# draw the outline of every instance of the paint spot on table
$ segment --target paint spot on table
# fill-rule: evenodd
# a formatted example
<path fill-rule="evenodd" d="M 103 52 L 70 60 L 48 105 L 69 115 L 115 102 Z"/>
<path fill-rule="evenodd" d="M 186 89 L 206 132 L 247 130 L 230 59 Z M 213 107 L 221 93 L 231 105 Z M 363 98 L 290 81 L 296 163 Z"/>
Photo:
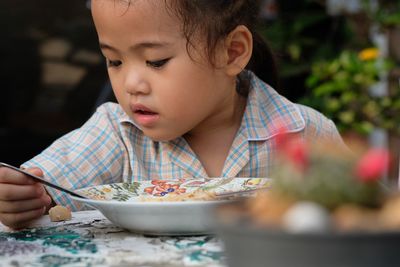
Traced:
<path fill-rule="evenodd" d="M 37 243 L 27 242 L 12 240 L 1 240 L 0 243 L 0 256 L 12 256 L 31 253 L 41 253 L 45 252 L 45 248 L 41 245 Z"/>
<path fill-rule="evenodd" d="M 5 252 L 10 250 L 5 246 L 3 244 L 14 240 L 19 242 L 14 244 L 19 244 L 14 251 L 8 253 L 18 253 L 22 254 L 31 248 L 33 250 L 37 249 L 37 247 L 28 242 L 34 242 L 41 241 L 42 243 L 43 249 L 50 246 L 55 246 L 63 249 L 71 253 L 76 254 L 83 251 L 83 252 L 96 253 L 98 248 L 91 238 L 85 236 L 70 230 L 54 227 L 49 227 L 51 228 L 35 229 L 18 231 L 16 232 L 0 233 L 0 239 L 6 239 L 9 241 L 1 241 L 0 245 L 4 246 Z M 24 243 L 25 241 L 25 245 L 21 245 Z"/>
<path fill-rule="evenodd" d="M 216 261 L 222 259 L 224 255 L 223 252 L 217 251 L 198 250 L 191 252 L 188 256 L 190 260 L 190 261 L 197 262 L 203 262 L 207 259 L 209 260 Z"/>
<path fill-rule="evenodd" d="M 190 263 L 218 262 L 224 259 L 224 254 L 220 247 L 212 246 L 208 245 L 214 241 L 215 237 L 211 236 L 203 236 L 201 237 L 192 237 L 178 238 L 166 240 L 167 243 L 171 243 L 179 250 L 184 253 L 184 261 Z"/>
<path fill-rule="evenodd" d="M 90 267 L 100 263 L 101 262 L 93 262 L 93 258 L 87 257 L 73 257 L 54 255 L 45 255 L 41 257 L 40 257 L 39 261 L 42 266 L 51 267 L 59 267 L 67 265 L 68 266 L 81 266 Z"/>

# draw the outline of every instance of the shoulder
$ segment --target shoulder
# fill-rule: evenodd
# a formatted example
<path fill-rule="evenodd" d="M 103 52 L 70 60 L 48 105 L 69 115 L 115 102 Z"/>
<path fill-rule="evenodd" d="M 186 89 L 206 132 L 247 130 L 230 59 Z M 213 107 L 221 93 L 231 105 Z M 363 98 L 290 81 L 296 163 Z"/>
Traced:
<path fill-rule="evenodd" d="M 318 111 L 310 107 L 300 104 L 295 104 L 304 119 L 305 125 L 304 131 L 304 135 L 308 138 L 329 139 L 335 140 L 342 143 L 341 137 L 333 121 Z"/>
<path fill-rule="evenodd" d="M 297 104 L 294 104 L 304 119 L 306 126 L 316 126 L 316 127 L 329 125 L 330 126 L 334 125 L 333 121 L 320 112 L 312 108 L 311 107 L 296 103 Z"/>
<path fill-rule="evenodd" d="M 347 149 L 334 123 L 320 112 L 310 107 L 300 104 L 294 103 L 278 93 L 270 86 L 259 79 L 254 75 L 252 78 L 248 101 L 244 116 L 244 122 L 247 133 L 248 140 L 257 141 L 266 140 L 271 140 L 280 133 L 282 128 L 291 133 L 296 133 L 306 140 L 313 142 L 322 142 L 333 143 L 347 151 Z"/>
<path fill-rule="evenodd" d="M 275 120 L 279 119 L 285 121 L 298 121 L 298 125 L 303 124 L 305 129 L 313 130 L 317 132 L 324 131 L 336 131 L 336 127 L 333 122 L 320 112 L 310 107 L 293 102 L 281 95 L 273 88 L 255 76 L 253 74 L 253 89 L 254 87 L 257 95 L 257 101 L 259 101 L 261 109 L 265 111 L 266 113 L 280 115 L 280 118 L 274 118 Z"/>

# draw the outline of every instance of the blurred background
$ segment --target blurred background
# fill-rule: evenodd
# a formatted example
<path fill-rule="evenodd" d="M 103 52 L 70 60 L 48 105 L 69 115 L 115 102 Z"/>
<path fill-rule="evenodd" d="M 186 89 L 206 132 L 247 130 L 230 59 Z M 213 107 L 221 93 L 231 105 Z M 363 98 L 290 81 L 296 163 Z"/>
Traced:
<path fill-rule="evenodd" d="M 1 91 L 0 120 L 0 160 L 12 164 L 19 165 L 41 151 L 57 138 L 69 131 L 81 125 L 91 114 L 97 105 L 105 97 L 103 91 L 106 91 L 107 79 L 106 69 L 98 48 L 97 38 L 86 1 L 80 0 L 62 1 L 40 0 L 34 1 L 12 0 L 1 0 L 0 5 L 0 29 L 1 33 L 0 48 L 1 61 L 0 72 Z"/>
<path fill-rule="evenodd" d="M 260 31 L 270 43 L 277 55 L 281 77 L 281 93 L 291 100 L 309 105 L 319 110 L 335 121 L 343 136 L 354 138 L 371 145 L 391 148 L 395 163 L 388 171 L 387 179 L 396 180 L 398 176 L 398 152 L 400 148 L 400 90 L 399 86 L 400 68 L 400 1 L 364 0 L 264 0 L 261 14 L 262 22 Z M 0 47 L 1 61 L 0 70 L 1 94 L 0 115 L 0 160 L 15 165 L 19 165 L 41 151 L 57 138 L 69 131 L 78 127 L 90 116 L 98 105 L 106 101 L 114 101 L 108 81 L 104 61 L 98 48 L 97 39 L 87 2 L 83 0 L 55 1 L 47 0 L 26 1 L 20 0 L 1 0 L 0 5 Z"/>

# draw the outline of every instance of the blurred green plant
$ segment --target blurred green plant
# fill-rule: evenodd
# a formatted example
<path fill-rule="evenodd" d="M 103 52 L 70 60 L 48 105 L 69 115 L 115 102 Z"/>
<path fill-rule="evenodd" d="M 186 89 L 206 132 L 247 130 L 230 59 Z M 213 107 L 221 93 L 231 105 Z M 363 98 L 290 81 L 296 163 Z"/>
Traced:
<path fill-rule="evenodd" d="M 371 1 L 364 0 L 364 9 L 370 18 L 370 20 L 376 23 L 382 28 L 386 28 L 400 26 L 400 1 L 396 0 L 397 1 L 389 0 L 380 0 L 378 8 L 373 8 L 371 5 Z"/>
<path fill-rule="evenodd" d="M 351 203 L 362 206 L 376 207 L 380 205 L 384 193 L 382 185 L 380 182 L 382 175 L 386 171 L 390 161 L 390 156 L 388 151 L 384 149 L 358 147 L 353 153 L 349 153 L 336 144 L 330 143 L 313 143 L 302 140 L 297 136 L 289 135 L 286 129 L 282 129 L 276 140 L 277 149 L 278 153 L 277 162 L 273 167 L 271 177 L 275 177 L 270 190 L 291 199 L 310 201 L 318 203 L 328 209 L 334 209 L 342 205 Z"/>
<path fill-rule="evenodd" d="M 375 48 L 365 49 L 358 53 L 350 50 L 345 50 L 336 58 L 330 61 L 317 62 L 313 64 L 311 73 L 306 82 L 307 87 L 310 89 L 310 93 L 302 99 L 302 103 L 315 108 L 323 113 L 334 121 L 341 132 L 354 132 L 365 135 L 369 133 L 376 127 L 382 128 L 396 133 L 400 133 L 400 93 L 398 89 L 393 93 L 385 95 L 379 95 L 371 88 L 379 82 L 383 74 L 389 70 L 393 65 L 392 63 L 379 57 L 379 51 Z"/>
<path fill-rule="evenodd" d="M 287 18 L 283 16 L 266 27 L 261 29 L 261 33 L 268 39 L 275 50 L 279 53 L 280 57 L 284 57 L 285 61 L 281 61 L 282 67 L 281 73 L 282 77 L 289 77 L 295 75 L 297 75 L 309 70 L 310 66 L 308 62 L 303 60 L 306 58 L 313 57 L 317 58 L 322 56 L 326 57 L 329 54 L 334 54 L 334 45 L 330 42 L 321 42 L 321 39 L 308 32 L 307 31 L 328 23 L 329 18 L 327 14 L 313 11 L 307 12 L 300 12 L 296 14 L 296 18 Z"/>
<path fill-rule="evenodd" d="M 280 88 L 280 92 L 291 100 L 297 102 L 300 97 L 304 95 L 306 89 L 303 82 L 311 71 L 311 62 L 324 58 L 334 58 L 348 41 L 352 40 L 351 31 L 346 21 L 343 17 L 333 17 L 328 15 L 325 11 L 325 5 L 315 0 L 300 0 L 296 1 L 286 0 L 278 0 L 279 14 L 276 19 L 264 21 L 259 30 L 262 36 L 269 41 L 278 59 L 279 67 L 279 72 L 282 83 L 282 88 Z"/>

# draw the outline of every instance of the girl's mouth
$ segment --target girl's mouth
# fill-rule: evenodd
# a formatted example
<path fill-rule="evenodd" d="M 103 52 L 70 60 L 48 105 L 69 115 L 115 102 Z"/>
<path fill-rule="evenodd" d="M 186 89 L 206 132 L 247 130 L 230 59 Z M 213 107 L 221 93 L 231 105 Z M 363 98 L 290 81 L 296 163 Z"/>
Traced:
<path fill-rule="evenodd" d="M 139 104 L 135 104 L 130 106 L 131 110 L 133 113 L 133 118 L 140 126 L 147 127 L 153 126 L 159 118 L 159 114 L 144 106 L 144 105 Z"/>
<path fill-rule="evenodd" d="M 152 115 L 157 113 L 153 111 L 149 108 L 141 104 L 132 104 L 131 103 L 130 108 L 133 113 L 136 113 L 146 115 Z"/>
<path fill-rule="evenodd" d="M 134 114 L 135 113 L 143 115 L 154 115 L 157 113 L 150 111 L 144 110 L 138 109 L 139 110 L 135 110 Z"/>

